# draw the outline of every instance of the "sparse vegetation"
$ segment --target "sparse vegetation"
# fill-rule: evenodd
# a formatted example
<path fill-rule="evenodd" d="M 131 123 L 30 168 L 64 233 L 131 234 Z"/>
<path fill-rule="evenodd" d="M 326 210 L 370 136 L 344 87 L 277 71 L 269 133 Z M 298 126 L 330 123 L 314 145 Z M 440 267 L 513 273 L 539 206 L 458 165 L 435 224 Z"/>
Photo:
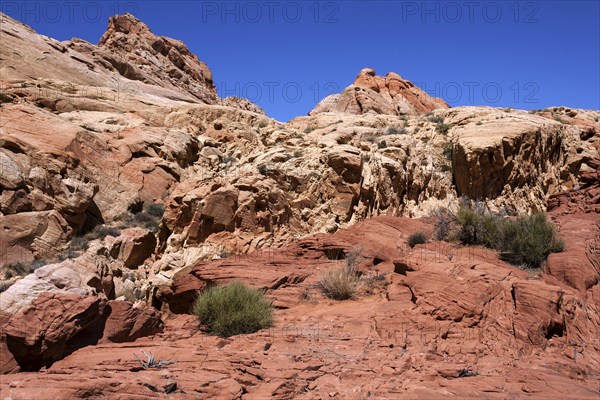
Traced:
<path fill-rule="evenodd" d="M 152 353 L 146 353 L 143 349 L 142 352 L 146 356 L 147 360 L 145 361 L 140 358 L 137 354 L 133 353 L 136 358 L 144 369 L 160 369 L 167 365 L 175 364 L 175 361 L 165 360 L 156 360 Z"/>
<path fill-rule="evenodd" d="M 422 232 L 415 232 L 408 237 L 407 244 L 412 248 L 418 244 L 423 244 L 427 242 L 427 236 Z"/>
<path fill-rule="evenodd" d="M 345 300 L 354 298 L 362 283 L 360 275 L 357 269 L 349 265 L 343 266 L 345 267 L 329 269 L 320 279 L 319 285 L 324 295 L 335 300 Z"/>
<path fill-rule="evenodd" d="M 452 143 L 448 143 L 444 146 L 443 153 L 444 155 L 447 160 L 451 161 L 452 159 L 452 155 L 453 147 Z"/>
<path fill-rule="evenodd" d="M 238 281 L 225 286 L 219 287 L 211 287 L 203 291 L 197 299 L 193 307 L 193 312 L 212 334 L 227 337 L 235 335 L 253 333 L 273 325 L 273 306 L 264 296 L 261 291 L 250 288 Z"/>
<path fill-rule="evenodd" d="M 378 148 L 380 149 L 387 148 L 387 144 L 385 140 L 381 140 L 378 144 Z"/>
<path fill-rule="evenodd" d="M 504 217 L 500 214 L 489 212 L 482 203 L 476 203 L 473 207 L 463 203 L 455 216 L 444 209 L 437 212 L 438 220 L 436 238 L 441 239 L 454 238 L 466 245 L 482 245 L 499 251 L 503 259 L 513 264 L 529 268 L 536 268 L 541 267 L 550 253 L 564 251 L 565 245 L 563 241 L 557 237 L 556 230 L 543 213 L 536 213 L 511 219 Z M 454 225 L 456 229 L 452 235 L 452 229 Z"/>
<path fill-rule="evenodd" d="M 48 263 L 45 259 L 36 259 L 29 263 L 21 262 L 16 262 L 8 264 L 3 267 L 3 275 L 4 279 L 11 279 L 17 276 L 24 276 L 34 272 L 36 270 Z M 6 286 L 5 291 L 10 285 L 10 284 Z"/>
<path fill-rule="evenodd" d="M 554 226 L 547 220 L 545 215 L 541 213 L 537 213 L 529 216 L 520 217 L 515 221 L 510 221 L 502 225 L 503 231 L 502 249 L 504 258 L 514 263 L 523 264 L 529 267 L 539 267 L 543 264 L 550 253 L 561 252 L 565 250 L 565 243 L 561 239 L 557 238 Z"/>
<path fill-rule="evenodd" d="M 437 124 L 442 124 L 444 121 L 444 117 L 440 116 L 429 116 L 428 119 L 431 122 Z"/>
<path fill-rule="evenodd" d="M 377 141 L 377 137 L 374 135 L 369 135 L 365 137 L 365 140 L 371 143 L 375 143 Z"/>
<path fill-rule="evenodd" d="M 117 228 L 105 225 L 97 225 L 93 230 L 85 234 L 84 237 L 89 240 L 99 239 L 102 240 L 109 236 L 116 237 L 120 235 L 120 231 Z"/>
<path fill-rule="evenodd" d="M 268 122 L 263 120 L 263 121 L 260 122 L 258 126 L 260 128 L 264 128 L 268 126 Z"/>
<path fill-rule="evenodd" d="M 387 128 L 385 132 L 386 135 L 402 135 L 407 134 L 407 130 L 404 128 L 398 128 L 394 126 L 391 126 Z"/>
<path fill-rule="evenodd" d="M 306 133 L 307 134 L 312 132 L 315 128 L 311 126 L 308 126 L 308 127 L 304 129 L 304 133 Z"/>
<path fill-rule="evenodd" d="M 556 120 L 558 122 L 562 123 L 564 122 L 560 116 L 554 116 L 554 120 Z"/>
<path fill-rule="evenodd" d="M 439 123 L 436 126 L 436 130 L 437 132 L 442 134 L 446 134 L 452 126 L 451 124 Z"/>
<path fill-rule="evenodd" d="M 327 271 L 321 278 L 319 282 L 319 286 L 323 294 L 328 297 L 335 300 L 347 300 L 355 297 L 358 291 L 363 285 L 362 277 L 357 268 L 358 263 L 361 256 L 361 249 L 354 248 L 349 250 L 345 257 L 345 266 L 333 268 Z"/>
<path fill-rule="evenodd" d="M 160 204 L 152 203 L 147 206 L 146 212 L 150 215 L 159 219 L 163 217 L 164 211 L 164 205 Z"/>

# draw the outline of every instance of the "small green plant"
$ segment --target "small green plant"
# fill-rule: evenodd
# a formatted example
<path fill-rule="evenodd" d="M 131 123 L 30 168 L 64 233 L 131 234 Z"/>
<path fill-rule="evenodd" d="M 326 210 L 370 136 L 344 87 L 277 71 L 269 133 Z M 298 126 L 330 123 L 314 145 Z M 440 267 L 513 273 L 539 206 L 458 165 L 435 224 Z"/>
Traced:
<path fill-rule="evenodd" d="M 422 232 L 415 232 L 408 237 L 407 244 L 412 248 L 418 244 L 423 244 L 427 242 L 427 236 Z"/>
<path fill-rule="evenodd" d="M 158 232 L 159 228 L 159 218 L 146 212 L 140 212 L 135 214 L 133 218 L 133 226 L 143 227 L 153 232 Z"/>
<path fill-rule="evenodd" d="M 164 360 L 156 360 L 152 353 L 146 353 L 143 349 L 142 352 L 146 357 L 147 361 L 142 360 L 137 354 L 133 353 L 136 358 L 144 369 L 162 369 L 164 366 L 174 364 L 176 361 Z"/>
<path fill-rule="evenodd" d="M 388 127 L 385 134 L 388 135 L 403 135 L 407 134 L 407 132 L 405 128 L 399 128 L 391 126 L 392 127 Z"/>
<path fill-rule="evenodd" d="M 380 149 L 387 148 L 387 144 L 385 140 L 383 140 L 378 143 L 378 148 Z"/>
<path fill-rule="evenodd" d="M 561 117 L 559 116 L 554 116 L 554 120 L 556 120 L 558 122 L 563 123 L 563 121 Z"/>
<path fill-rule="evenodd" d="M 347 300 L 355 297 L 362 284 L 360 274 L 357 269 L 349 265 L 339 268 L 333 268 L 326 272 L 320 279 L 319 286 L 324 295 L 335 300 Z"/>
<path fill-rule="evenodd" d="M 88 241 L 85 237 L 81 236 L 74 236 L 71 241 L 70 246 L 72 249 L 77 250 L 87 250 L 88 246 Z"/>
<path fill-rule="evenodd" d="M 312 132 L 315 128 L 311 126 L 308 126 L 308 127 L 304 129 L 304 133 L 306 133 L 307 134 Z"/>
<path fill-rule="evenodd" d="M 428 117 L 428 119 L 430 122 L 438 124 L 442 124 L 444 121 L 445 120 L 444 117 L 440 116 L 432 116 Z"/>
<path fill-rule="evenodd" d="M 85 234 L 84 237 L 89 240 L 99 239 L 102 240 L 109 236 L 113 237 L 117 237 L 120 235 L 120 231 L 117 228 L 105 225 L 97 225 L 93 230 Z"/>
<path fill-rule="evenodd" d="M 444 155 L 447 160 L 451 161 L 452 159 L 453 146 L 452 143 L 448 143 L 444 146 L 443 153 Z"/>
<path fill-rule="evenodd" d="M 452 126 L 451 124 L 439 123 L 436 126 L 436 130 L 437 132 L 442 134 L 446 134 Z"/>
<path fill-rule="evenodd" d="M 193 307 L 193 314 L 197 316 L 202 324 L 206 326 L 210 333 L 220 336 L 227 337 L 235 335 L 253 333 L 273 325 L 273 307 L 270 301 L 264 298 L 263 292 L 249 287 L 239 282 L 235 282 L 226 286 L 218 287 L 211 287 L 203 291 L 197 299 Z"/>
<path fill-rule="evenodd" d="M 263 120 L 263 121 L 260 122 L 258 126 L 260 127 L 258 128 L 264 128 L 268 126 L 268 122 Z"/>
<path fill-rule="evenodd" d="M 163 216 L 165 210 L 164 205 L 160 204 L 152 203 L 147 206 L 146 211 L 148 214 L 159 219 Z"/>
<path fill-rule="evenodd" d="M 375 143 L 377 141 L 377 137 L 373 135 L 369 135 L 365 137 L 365 140 L 371 143 Z"/>
<path fill-rule="evenodd" d="M 302 150 L 298 149 L 294 151 L 293 155 L 297 158 L 302 157 L 303 153 Z"/>

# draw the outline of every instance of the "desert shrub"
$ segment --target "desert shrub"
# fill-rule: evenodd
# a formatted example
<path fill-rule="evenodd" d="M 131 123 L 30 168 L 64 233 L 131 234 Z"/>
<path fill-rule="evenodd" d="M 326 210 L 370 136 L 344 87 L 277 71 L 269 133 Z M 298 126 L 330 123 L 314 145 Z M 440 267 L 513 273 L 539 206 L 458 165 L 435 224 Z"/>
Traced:
<path fill-rule="evenodd" d="M 435 225 L 435 240 L 446 240 L 449 236 L 455 218 L 446 208 L 440 207 L 432 213 L 432 216 L 435 217 L 436 222 Z"/>
<path fill-rule="evenodd" d="M 304 133 L 306 133 L 307 134 L 312 132 L 315 128 L 313 127 L 308 126 L 310 127 L 305 128 Z"/>
<path fill-rule="evenodd" d="M 488 247 L 497 248 L 502 239 L 502 226 L 503 220 L 499 217 L 488 212 L 482 204 L 478 203 L 473 208 L 465 205 L 461 206 L 456 216 L 456 219 L 459 226 L 458 238 L 463 244 L 470 245 L 474 245 L 481 244 Z"/>
<path fill-rule="evenodd" d="M 160 204 L 152 203 L 147 206 L 146 212 L 150 215 L 159 219 L 163 217 L 165 209 L 164 210 L 164 205 Z"/>
<path fill-rule="evenodd" d="M 362 283 L 360 274 L 356 268 L 355 268 L 348 265 L 340 268 L 333 268 L 326 272 L 320 279 L 319 286 L 324 295 L 335 300 L 345 300 L 354 298 Z"/>
<path fill-rule="evenodd" d="M 365 137 L 365 140 L 371 143 L 375 143 L 377 141 L 377 137 L 374 135 L 369 135 Z"/>
<path fill-rule="evenodd" d="M 120 235 L 119 229 L 110 226 L 102 225 L 97 225 L 93 230 L 85 235 L 85 238 L 89 240 L 98 239 L 102 240 L 109 236 L 116 237 Z"/>
<path fill-rule="evenodd" d="M 565 250 L 565 243 L 557 237 L 555 227 L 548 221 L 543 213 L 536 213 L 529 216 L 520 217 L 516 220 L 512 221 L 508 220 L 502 228 L 503 239 L 499 246 L 501 250 L 506 251 L 505 257 L 509 258 L 511 262 L 535 268 L 542 265 L 550 253 L 561 252 Z"/>
<path fill-rule="evenodd" d="M 548 221 L 544 213 L 536 213 L 511 220 L 489 212 L 481 205 L 470 207 L 462 205 L 456 216 L 456 221 L 459 227 L 457 238 L 464 244 L 471 245 L 478 244 L 501 251 L 503 259 L 514 264 L 534 268 L 541 267 L 550 253 L 563 251 L 565 246 L 564 242 L 558 238 L 554 226 Z"/>
<path fill-rule="evenodd" d="M 297 158 L 302 157 L 303 153 L 302 150 L 298 149 L 294 151 L 293 155 Z"/>
<path fill-rule="evenodd" d="M 444 122 L 444 117 L 440 116 L 430 116 L 429 115 L 428 120 L 433 123 L 440 124 Z"/>
<path fill-rule="evenodd" d="M 264 128 L 268 126 L 268 122 L 263 120 L 263 121 L 260 122 L 258 126 L 260 128 Z"/>
<path fill-rule="evenodd" d="M 422 232 L 415 232 L 408 237 L 407 244 L 412 248 L 418 244 L 423 244 L 427 242 L 427 238 L 425 234 Z"/>
<path fill-rule="evenodd" d="M 235 335 L 253 333 L 259 330 L 272 326 L 273 320 L 273 306 L 264 296 L 261 291 L 249 288 L 241 283 L 235 282 L 226 286 L 218 287 L 211 287 L 203 291 L 197 299 L 193 307 L 193 312 L 212 334 L 227 337 Z"/>
<path fill-rule="evenodd" d="M 71 241 L 69 246 L 69 250 L 71 250 L 75 252 L 83 251 L 87 250 L 89 245 L 89 241 L 86 237 L 82 236 L 74 236 Z"/>
<path fill-rule="evenodd" d="M 437 132 L 442 134 L 446 134 L 452 126 L 451 124 L 439 123 L 436 126 L 436 130 Z"/>
<path fill-rule="evenodd" d="M 447 160 L 451 161 L 452 159 L 452 154 L 453 148 L 452 143 L 448 143 L 444 146 L 443 153 L 444 155 Z"/>
<path fill-rule="evenodd" d="M 403 135 L 407 133 L 406 129 L 404 128 L 398 128 L 393 126 L 389 126 L 386 131 L 386 135 Z"/>
<path fill-rule="evenodd" d="M 378 143 L 378 148 L 380 149 L 387 148 L 387 144 L 385 140 L 383 140 Z"/>
<path fill-rule="evenodd" d="M 152 215 L 147 212 L 140 212 L 135 214 L 133 218 L 133 226 L 143 227 L 153 232 L 157 232 L 159 228 L 159 220 L 156 216 Z"/>
<path fill-rule="evenodd" d="M 354 248 L 349 250 L 345 257 L 346 265 L 348 268 L 352 268 L 353 269 L 357 266 L 359 259 L 361 256 L 361 250 L 357 248 Z"/>

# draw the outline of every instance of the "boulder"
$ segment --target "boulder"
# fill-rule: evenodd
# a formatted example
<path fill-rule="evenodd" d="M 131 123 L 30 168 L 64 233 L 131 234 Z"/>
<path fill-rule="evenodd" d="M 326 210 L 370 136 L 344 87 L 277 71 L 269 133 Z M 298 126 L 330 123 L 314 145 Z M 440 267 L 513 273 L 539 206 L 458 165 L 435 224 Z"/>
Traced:
<path fill-rule="evenodd" d="M 124 266 L 128 268 L 135 268 L 142 264 L 145 260 L 153 254 L 157 243 L 155 235 L 147 229 L 137 228 L 129 228 L 121 231 L 121 235 L 112 242 L 109 252 L 112 258 L 123 261 Z"/>
<path fill-rule="evenodd" d="M 112 300 L 107 302 L 106 311 L 108 317 L 105 324 L 103 334 L 101 341 L 106 342 L 120 343 L 125 342 L 132 342 L 139 338 L 153 335 L 162 332 L 164 325 L 159 312 L 152 307 L 139 303 L 133 304 L 129 302 Z"/>

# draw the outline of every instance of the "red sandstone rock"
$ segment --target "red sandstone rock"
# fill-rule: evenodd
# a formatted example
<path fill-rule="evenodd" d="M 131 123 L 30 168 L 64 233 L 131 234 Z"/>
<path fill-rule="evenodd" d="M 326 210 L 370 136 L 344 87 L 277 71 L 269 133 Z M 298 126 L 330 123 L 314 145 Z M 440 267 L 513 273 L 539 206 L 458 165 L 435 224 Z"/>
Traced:
<path fill-rule="evenodd" d="M 405 80 L 396 73 L 390 72 L 385 77 L 377 76 L 374 70 L 370 68 L 364 68 L 359 74 L 352 85 L 348 87 L 341 93 L 328 96 L 315 106 L 309 115 L 315 115 L 326 112 L 358 114 L 372 113 L 394 115 L 403 115 L 410 114 L 415 115 L 424 114 L 436 109 L 450 107 L 441 99 L 432 97 L 409 81 Z"/>
<path fill-rule="evenodd" d="M 145 305 L 134 305 L 128 302 L 111 300 L 107 303 L 106 310 L 108 317 L 103 331 L 102 342 L 110 342 L 117 343 L 134 341 L 139 338 L 153 335 L 162 331 L 164 325 L 159 313 L 153 308 Z"/>

